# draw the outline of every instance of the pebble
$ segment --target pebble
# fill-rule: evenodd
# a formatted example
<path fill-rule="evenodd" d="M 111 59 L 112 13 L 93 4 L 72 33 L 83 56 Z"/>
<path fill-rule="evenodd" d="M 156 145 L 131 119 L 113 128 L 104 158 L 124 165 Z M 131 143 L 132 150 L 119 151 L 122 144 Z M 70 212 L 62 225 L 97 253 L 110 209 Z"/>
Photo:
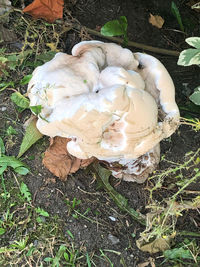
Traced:
<path fill-rule="evenodd" d="M 112 243 L 114 245 L 119 243 L 121 241 L 119 239 L 111 234 L 110 235 L 109 233 L 108 238 Z"/>
<path fill-rule="evenodd" d="M 111 221 L 115 221 L 118 220 L 114 217 L 113 216 L 109 216 L 109 218 Z"/>
<path fill-rule="evenodd" d="M 2 107 L 1 109 L 2 111 L 6 111 L 7 108 L 6 107 Z"/>

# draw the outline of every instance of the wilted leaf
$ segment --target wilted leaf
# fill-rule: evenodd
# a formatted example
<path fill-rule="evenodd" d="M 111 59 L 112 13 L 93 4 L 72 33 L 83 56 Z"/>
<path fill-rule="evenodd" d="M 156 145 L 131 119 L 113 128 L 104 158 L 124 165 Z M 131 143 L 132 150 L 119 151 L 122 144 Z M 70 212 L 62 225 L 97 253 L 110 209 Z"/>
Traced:
<path fill-rule="evenodd" d="M 189 98 L 194 104 L 199 105 L 200 105 L 200 91 L 195 91 Z"/>
<path fill-rule="evenodd" d="M 154 26 L 160 29 L 160 27 L 161 29 L 164 23 L 164 19 L 160 16 L 156 15 L 155 16 L 150 13 L 149 23 L 150 23 Z"/>
<path fill-rule="evenodd" d="M 18 156 L 19 157 L 20 157 L 35 143 L 43 136 L 39 131 L 36 126 L 37 119 L 35 116 L 30 122 L 26 129 L 26 131 L 21 144 L 20 149 Z"/>
<path fill-rule="evenodd" d="M 51 139 L 49 148 L 46 150 L 44 160 L 43 158 L 43 163 L 47 169 L 62 180 L 66 180 L 67 179 L 67 175 L 71 173 L 75 173 L 79 168 L 83 167 L 87 167 L 90 163 L 94 161 L 94 158 L 92 158 L 84 160 L 79 159 L 69 154 L 67 150 L 67 144 L 71 139 L 67 138 L 57 137 Z"/>
<path fill-rule="evenodd" d="M 170 248 L 170 245 L 171 237 L 161 238 L 163 237 L 161 237 L 156 239 L 151 242 L 147 243 L 146 244 L 142 238 L 141 238 L 136 241 L 136 244 L 139 249 L 145 252 L 154 253 L 155 253 L 159 252 L 164 251 Z"/>
<path fill-rule="evenodd" d="M 18 92 L 16 92 L 12 94 L 11 97 L 10 97 L 13 102 L 19 107 L 25 109 L 29 107 L 29 105 L 30 101 L 20 93 Z"/>
<path fill-rule="evenodd" d="M 42 18 L 52 23 L 53 22 L 57 19 L 63 17 L 63 9 L 64 1 L 62 0 L 34 0 L 33 3 L 32 3 L 26 7 L 25 8 L 23 11 L 29 14 L 35 18 Z"/>
<path fill-rule="evenodd" d="M 188 66 L 196 64 L 196 65 L 200 64 L 200 49 L 193 49 L 192 48 L 184 50 L 180 53 L 179 58 L 177 64 L 179 65 Z"/>
<path fill-rule="evenodd" d="M 101 29 L 101 34 L 105 36 L 118 36 L 126 34 L 127 28 L 127 20 L 125 16 L 121 16 L 118 20 L 113 20 L 106 23 Z"/>

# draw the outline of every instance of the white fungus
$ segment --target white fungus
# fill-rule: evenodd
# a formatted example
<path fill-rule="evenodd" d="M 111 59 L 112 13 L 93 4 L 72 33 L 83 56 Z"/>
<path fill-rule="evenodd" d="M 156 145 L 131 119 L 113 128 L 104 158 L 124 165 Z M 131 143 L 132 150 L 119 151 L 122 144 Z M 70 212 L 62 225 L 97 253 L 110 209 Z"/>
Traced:
<path fill-rule="evenodd" d="M 60 52 L 50 61 L 41 66 L 36 68 L 28 87 L 28 94 L 31 106 L 42 105 L 42 111 L 38 117 L 37 126 L 40 132 L 51 137 L 58 136 L 72 139 L 67 145 L 68 152 L 77 158 L 84 159 L 95 157 L 105 162 L 112 171 L 113 176 L 129 181 L 143 182 L 147 178 L 148 174 L 154 170 L 160 160 L 160 151 L 159 144 L 162 139 L 170 136 L 176 129 L 179 123 L 179 111 L 175 101 L 175 90 L 173 82 L 169 74 L 160 61 L 149 55 L 141 53 L 133 53 L 129 50 L 115 44 L 96 41 L 84 41 L 74 46 L 71 56 Z"/>

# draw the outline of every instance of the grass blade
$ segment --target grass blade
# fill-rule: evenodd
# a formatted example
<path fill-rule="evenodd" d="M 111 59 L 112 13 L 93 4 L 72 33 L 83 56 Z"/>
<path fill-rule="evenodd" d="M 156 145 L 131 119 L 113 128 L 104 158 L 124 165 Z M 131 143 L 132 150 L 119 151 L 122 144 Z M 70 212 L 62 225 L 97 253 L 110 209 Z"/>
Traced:
<path fill-rule="evenodd" d="M 102 167 L 101 167 L 99 163 L 94 163 L 93 166 L 94 169 L 96 174 L 97 174 L 97 179 L 100 179 L 104 187 L 110 196 L 121 210 L 122 210 L 129 214 L 132 218 L 138 222 L 143 225 L 146 225 L 145 218 L 145 216 L 140 213 L 136 211 L 132 208 L 128 206 L 128 200 L 123 196 L 114 190 L 114 188 L 110 185 L 109 180 L 110 174 L 111 176 L 111 171 L 108 170 Z"/>

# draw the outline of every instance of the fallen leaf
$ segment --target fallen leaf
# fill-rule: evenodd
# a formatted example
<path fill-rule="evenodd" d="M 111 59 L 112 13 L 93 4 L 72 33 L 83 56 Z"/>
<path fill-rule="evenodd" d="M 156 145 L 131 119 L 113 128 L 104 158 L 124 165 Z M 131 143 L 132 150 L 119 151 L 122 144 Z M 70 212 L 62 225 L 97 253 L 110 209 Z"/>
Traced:
<path fill-rule="evenodd" d="M 136 266 L 139 267 L 144 267 L 151 266 L 149 264 L 151 263 L 149 261 L 145 261 L 147 262 L 140 263 Z"/>
<path fill-rule="evenodd" d="M 36 126 L 37 118 L 38 117 L 34 116 L 29 120 L 28 119 L 28 124 L 26 128 L 26 131 L 21 144 L 20 146 L 20 150 L 18 156 L 18 158 L 22 156 L 28 149 L 40 139 L 44 136 L 39 132 L 39 131 Z"/>
<path fill-rule="evenodd" d="M 160 27 L 161 29 L 164 23 L 164 19 L 160 16 L 156 15 L 155 16 L 150 13 L 149 23 L 150 23 L 154 26 L 160 29 Z"/>
<path fill-rule="evenodd" d="M 53 22 L 57 19 L 63 17 L 63 9 L 64 1 L 62 0 L 34 0 L 31 4 L 24 8 L 23 12 L 25 12 L 29 14 L 35 18 L 42 18 L 52 23 Z"/>
<path fill-rule="evenodd" d="M 95 158 L 85 159 L 86 160 L 79 159 L 75 157 L 68 153 L 67 148 L 67 143 L 72 139 L 59 137 L 55 137 L 50 139 L 50 145 L 48 149 L 46 150 L 45 155 L 43 161 L 44 166 L 52 173 L 59 178 L 64 181 L 66 180 L 68 175 L 72 173 L 75 173 L 79 168 L 83 168 L 88 166 L 90 164 L 95 160 Z"/>
<path fill-rule="evenodd" d="M 136 244 L 139 249 L 145 252 L 153 253 L 162 252 L 168 249 L 170 249 L 170 243 L 172 238 L 173 237 L 169 236 L 165 238 L 163 238 L 161 237 L 156 239 L 151 242 L 147 243 L 141 238 L 136 241 Z"/>

